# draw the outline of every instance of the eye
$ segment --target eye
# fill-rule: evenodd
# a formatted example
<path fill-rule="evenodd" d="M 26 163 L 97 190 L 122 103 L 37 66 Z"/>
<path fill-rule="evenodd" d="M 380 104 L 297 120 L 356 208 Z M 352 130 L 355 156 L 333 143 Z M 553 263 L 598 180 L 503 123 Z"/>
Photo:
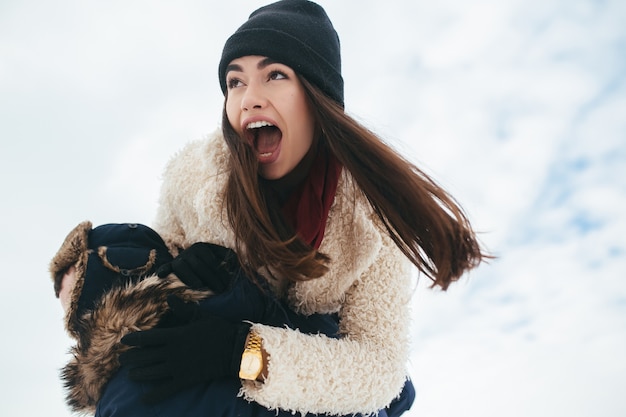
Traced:
<path fill-rule="evenodd" d="M 227 79 L 227 87 L 229 90 L 235 88 L 239 87 L 243 85 L 243 82 L 239 79 L 235 77 L 233 77 Z"/>
<path fill-rule="evenodd" d="M 272 70 L 269 74 L 268 79 L 271 80 L 277 80 L 288 79 L 288 77 L 284 72 L 277 70 Z"/>

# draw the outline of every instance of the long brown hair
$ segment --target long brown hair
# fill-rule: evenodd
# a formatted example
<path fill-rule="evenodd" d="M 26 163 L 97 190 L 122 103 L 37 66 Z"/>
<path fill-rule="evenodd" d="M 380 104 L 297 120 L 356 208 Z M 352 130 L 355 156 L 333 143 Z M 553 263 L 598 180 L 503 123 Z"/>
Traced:
<path fill-rule="evenodd" d="M 459 279 L 464 272 L 476 266 L 488 256 L 482 252 L 475 234 L 464 212 L 451 196 L 422 171 L 385 144 L 378 136 L 346 114 L 343 108 L 302 77 L 299 77 L 309 98 L 320 132 L 320 144 L 328 148 L 352 176 L 395 243 L 419 270 L 432 279 L 434 285 L 446 289 L 451 282 Z M 224 108 L 222 126 L 223 134 L 230 151 L 230 167 L 225 199 L 229 221 L 236 235 L 236 248 L 245 260 L 244 267 L 249 274 L 265 267 L 271 273 L 295 281 L 317 278 L 326 272 L 329 258 L 302 241 L 284 225 L 275 201 L 269 197 L 258 177 L 258 165 L 253 150 L 234 130 L 229 122 Z"/>

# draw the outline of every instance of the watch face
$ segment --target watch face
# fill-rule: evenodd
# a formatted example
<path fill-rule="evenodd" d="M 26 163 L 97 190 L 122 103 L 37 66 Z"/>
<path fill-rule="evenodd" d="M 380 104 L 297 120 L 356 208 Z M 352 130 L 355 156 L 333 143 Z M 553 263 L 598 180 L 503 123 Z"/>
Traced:
<path fill-rule="evenodd" d="M 241 362 L 240 369 L 240 378 L 253 380 L 256 379 L 261 372 L 262 368 L 262 358 L 259 352 L 244 352 Z"/>

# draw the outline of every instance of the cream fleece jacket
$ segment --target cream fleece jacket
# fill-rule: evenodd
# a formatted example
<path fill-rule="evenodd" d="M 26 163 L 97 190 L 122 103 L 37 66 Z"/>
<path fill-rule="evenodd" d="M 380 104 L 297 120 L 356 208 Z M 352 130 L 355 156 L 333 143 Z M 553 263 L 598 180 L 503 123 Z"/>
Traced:
<path fill-rule="evenodd" d="M 334 339 L 321 335 L 305 335 L 296 330 L 254 324 L 253 328 L 263 338 L 263 347 L 269 353 L 267 379 L 263 382 L 242 381 L 242 395 L 271 409 L 280 408 L 294 412 L 335 414 L 374 413 L 388 405 L 400 392 L 407 377 L 406 368 L 409 350 L 410 299 L 413 291 L 409 263 L 392 241 L 345 169 L 339 182 L 335 199 L 330 211 L 324 239 L 319 250 L 331 257 L 329 273 L 320 278 L 291 285 L 286 292 L 292 309 L 305 314 L 339 312 L 342 339 Z M 205 139 L 188 144 L 169 163 L 165 171 L 155 227 L 173 252 L 199 241 L 210 242 L 234 248 L 234 236 L 228 222 L 223 201 L 223 191 L 226 180 L 227 148 L 219 131 Z"/>

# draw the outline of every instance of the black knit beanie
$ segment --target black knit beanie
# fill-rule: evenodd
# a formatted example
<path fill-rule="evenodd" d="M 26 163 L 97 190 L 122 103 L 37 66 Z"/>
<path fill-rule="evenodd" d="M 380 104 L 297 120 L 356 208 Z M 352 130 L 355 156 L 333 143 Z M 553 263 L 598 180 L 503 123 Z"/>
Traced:
<path fill-rule="evenodd" d="M 226 41 L 219 66 L 219 79 L 222 91 L 226 93 L 226 68 L 231 61 L 240 57 L 252 55 L 266 56 L 292 68 L 296 72 L 304 77 L 328 96 L 344 106 L 343 80 L 341 72 L 340 42 L 331 22 L 323 8 L 317 4 L 306 0 L 282 0 L 260 8 L 252 13 L 247 21 Z"/>

